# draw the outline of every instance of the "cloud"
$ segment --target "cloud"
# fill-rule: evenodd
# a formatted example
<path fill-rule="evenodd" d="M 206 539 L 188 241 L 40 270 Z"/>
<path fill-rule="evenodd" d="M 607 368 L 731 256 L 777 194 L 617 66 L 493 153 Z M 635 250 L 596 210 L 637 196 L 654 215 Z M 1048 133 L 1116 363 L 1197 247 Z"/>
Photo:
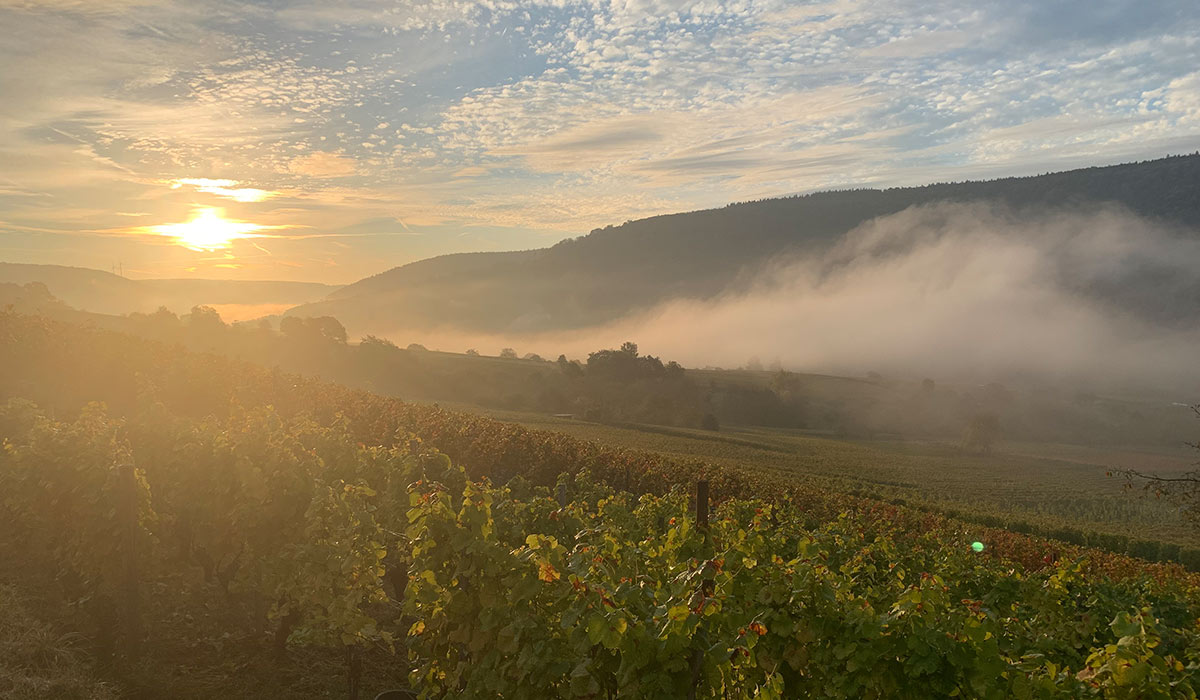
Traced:
<path fill-rule="evenodd" d="M 175 189 L 185 185 L 193 187 L 198 191 L 234 200 L 240 202 L 260 202 L 275 196 L 278 192 L 246 187 L 236 187 L 239 183 L 235 180 L 223 179 L 195 178 L 181 178 L 171 182 L 171 187 Z"/>
<path fill-rule="evenodd" d="M 774 97 L 752 97 L 695 111 L 676 111 L 593 118 L 543 138 L 490 150 L 490 156 L 519 156 L 528 167 L 541 172 L 577 172 L 600 171 L 662 187 L 694 184 L 712 178 L 743 184 L 788 181 L 795 183 L 796 175 L 808 175 L 815 184 L 818 171 L 825 175 L 834 167 L 864 161 L 871 150 L 879 150 L 877 141 L 890 135 L 860 132 L 857 128 L 879 104 L 879 99 L 854 88 L 839 86 Z"/>
<path fill-rule="evenodd" d="M 528 144 L 497 148 L 490 152 L 496 156 L 522 156 L 529 167 L 546 172 L 579 171 L 611 166 L 620 161 L 643 156 L 666 139 L 670 118 L 666 115 L 643 115 L 605 118 L 581 124 Z"/>
<path fill-rule="evenodd" d="M 1200 70 L 1171 81 L 1166 87 L 1165 108 L 1171 112 L 1180 114 L 1182 119 L 1189 121 L 1200 121 Z"/>
<path fill-rule="evenodd" d="M 134 8 L 168 4 L 172 0 L 104 0 L 100 2 L 93 0 L 0 0 L 0 10 L 10 9 L 19 11 L 43 13 L 48 12 L 67 12 L 85 14 L 116 14 Z"/>
<path fill-rule="evenodd" d="M 318 151 L 292 160 L 288 165 L 288 170 L 293 173 L 316 178 L 334 178 L 350 176 L 356 173 L 355 161 L 348 157 L 335 153 Z"/>
<path fill-rule="evenodd" d="M 1069 42 L 1106 43 L 1128 40 L 1135 37 L 1153 36 L 1171 32 L 1196 19 L 1196 6 L 1189 0 L 1146 0 L 1135 5 L 1121 0 L 1076 0 L 1072 2 L 1040 2 L 1014 3 L 1003 0 L 992 0 L 988 4 L 991 15 L 1001 20 L 1007 30 L 1004 35 L 1023 45 L 1063 44 Z"/>
<path fill-rule="evenodd" d="M 962 29 L 936 31 L 919 31 L 908 36 L 904 36 L 867 49 L 862 54 L 862 56 L 884 58 L 916 58 L 962 48 L 971 45 L 974 39 L 971 34 Z"/>

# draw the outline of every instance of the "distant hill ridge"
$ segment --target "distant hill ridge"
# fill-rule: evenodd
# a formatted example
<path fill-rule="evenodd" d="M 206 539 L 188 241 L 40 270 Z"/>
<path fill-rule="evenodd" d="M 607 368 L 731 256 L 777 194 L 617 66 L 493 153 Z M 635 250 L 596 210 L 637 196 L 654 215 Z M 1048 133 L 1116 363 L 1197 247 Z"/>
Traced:
<path fill-rule="evenodd" d="M 1129 164 L 1087 168 L 1041 175 L 899 188 L 842 190 L 732 204 L 721 208 L 657 216 L 608 227 L 539 250 L 445 255 L 404 265 L 336 290 L 327 299 L 293 309 L 287 313 L 304 316 L 333 315 L 355 333 L 446 326 L 488 332 L 569 329 L 601 324 L 674 298 L 709 298 L 730 290 L 742 274 L 780 255 L 823 249 L 859 224 L 918 205 L 940 202 L 996 202 L 1021 210 L 1114 203 L 1150 219 L 1200 233 L 1200 157 L 1200 153 Z"/>
<path fill-rule="evenodd" d="M 0 262 L 0 282 L 21 285 L 36 281 L 44 284 L 54 296 L 74 308 L 97 313 L 122 314 L 133 312 L 151 312 L 164 305 L 176 313 L 185 313 L 194 305 L 295 305 L 322 298 L 338 287 L 318 283 L 277 281 L 239 281 L 204 279 L 132 279 L 99 270 L 78 267 Z"/>

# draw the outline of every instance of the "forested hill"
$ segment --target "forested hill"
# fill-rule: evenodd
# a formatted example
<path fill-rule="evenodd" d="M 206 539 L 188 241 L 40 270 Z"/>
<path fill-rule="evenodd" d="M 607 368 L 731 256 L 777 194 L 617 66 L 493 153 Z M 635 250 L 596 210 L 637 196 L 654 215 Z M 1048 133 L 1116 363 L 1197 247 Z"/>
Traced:
<path fill-rule="evenodd" d="M 939 202 L 997 202 L 1021 210 L 1074 208 L 1093 209 L 1095 203 L 1112 202 L 1148 218 L 1200 232 L 1200 153 L 1138 163 L 981 182 L 945 183 L 918 187 L 837 191 L 729 205 L 723 208 L 654 217 L 603 228 L 545 249 L 504 253 L 479 253 L 441 256 L 398 267 L 340 289 L 324 301 L 302 306 L 289 313 L 306 316 L 334 315 L 355 332 L 386 332 L 391 329 L 447 325 L 482 331 L 547 330 L 595 325 L 677 297 L 708 298 L 730 289 L 742 275 L 780 254 L 823 249 L 848 231 L 871 219 L 903 211 L 911 206 Z"/>

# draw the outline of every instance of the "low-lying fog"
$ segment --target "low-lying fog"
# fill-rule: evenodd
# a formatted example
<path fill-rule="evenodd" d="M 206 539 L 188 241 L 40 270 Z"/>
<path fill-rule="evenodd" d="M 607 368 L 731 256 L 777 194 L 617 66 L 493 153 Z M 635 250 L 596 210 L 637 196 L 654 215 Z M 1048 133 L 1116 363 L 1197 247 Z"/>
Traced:
<path fill-rule="evenodd" d="M 1092 384 L 1169 389 L 1188 399 L 1200 387 L 1197 351 L 1200 346 L 1200 240 L 1117 209 L 1067 210 L 1033 215 L 979 204 L 946 204 L 914 208 L 861 225 L 823 254 L 774 261 L 739 292 L 706 301 L 676 300 L 614 324 L 575 332 L 483 336 L 452 331 L 405 331 L 388 334 L 399 343 L 420 342 L 431 348 L 461 352 L 470 346 L 490 355 L 506 346 L 552 359 L 562 353 L 581 360 L 589 352 L 633 339 L 646 352 L 693 367 L 739 367 L 753 357 L 794 370 L 855 375 L 868 371 L 950 379 L 1034 377 L 1086 381 Z"/>

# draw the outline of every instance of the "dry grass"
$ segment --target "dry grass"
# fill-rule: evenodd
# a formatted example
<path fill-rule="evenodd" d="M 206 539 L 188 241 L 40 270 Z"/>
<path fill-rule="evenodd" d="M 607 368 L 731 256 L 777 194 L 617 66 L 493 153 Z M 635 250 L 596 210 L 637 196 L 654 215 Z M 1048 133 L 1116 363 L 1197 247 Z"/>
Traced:
<path fill-rule="evenodd" d="M 92 672 L 90 662 L 81 644 L 82 639 L 74 633 L 61 634 L 33 615 L 13 587 L 0 584 L 0 698 L 7 700 L 43 700 L 49 698 L 65 700 L 114 700 L 120 696 L 114 687 L 99 680 Z"/>

